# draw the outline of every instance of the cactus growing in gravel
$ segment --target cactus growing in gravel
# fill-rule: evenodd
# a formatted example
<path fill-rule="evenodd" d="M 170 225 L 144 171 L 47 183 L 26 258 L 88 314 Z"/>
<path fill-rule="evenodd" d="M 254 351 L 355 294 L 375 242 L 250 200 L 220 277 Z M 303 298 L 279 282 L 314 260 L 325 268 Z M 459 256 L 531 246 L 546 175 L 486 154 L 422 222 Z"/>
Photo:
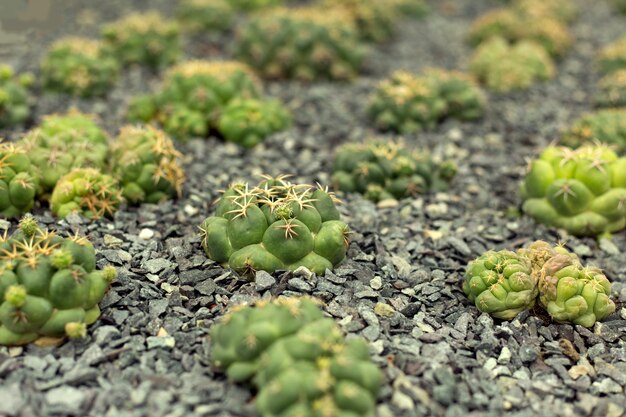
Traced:
<path fill-rule="evenodd" d="M 0 128 L 9 127 L 22 123 L 29 118 L 31 112 L 30 107 L 33 100 L 29 90 L 33 82 L 33 76 L 29 73 L 24 73 L 16 76 L 10 66 L 0 65 Z"/>
<path fill-rule="evenodd" d="M 512 90 L 529 88 L 535 82 L 549 79 L 554 76 L 555 68 L 553 63 L 549 56 L 541 46 L 531 41 L 522 41 L 513 46 L 509 45 L 503 38 L 494 37 L 486 41 L 479 46 L 472 57 L 470 64 L 471 71 L 481 83 L 491 90 L 499 92 L 507 92 Z"/>
<path fill-rule="evenodd" d="M 29 211 L 34 205 L 37 186 L 37 179 L 33 174 L 33 168 L 24 150 L 12 144 L 4 143 L 0 143 L 0 216 L 5 217 L 16 217 Z"/>
<path fill-rule="evenodd" d="M 422 17 L 426 15 L 430 12 L 430 6 L 423 0 L 387 0 L 386 2 L 391 8 L 392 6 L 397 13 L 402 16 L 417 17 L 417 18 Z"/>
<path fill-rule="evenodd" d="M 229 30 L 233 24 L 235 15 L 233 7 L 228 0 L 183 0 L 180 4 L 177 11 L 177 18 L 182 24 L 182 28 L 194 32 L 224 32 Z"/>
<path fill-rule="evenodd" d="M 50 115 L 45 117 L 39 127 L 27 133 L 19 144 L 25 151 L 32 164 L 36 168 L 39 185 L 38 194 L 46 195 L 52 190 L 60 178 L 74 168 L 85 167 L 104 168 L 108 156 L 109 148 L 107 135 L 96 123 L 93 116 L 73 110 L 64 115 Z"/>
<path fill-rule="evenodd" d="M 327 9 L 336 8 L 350 16 L 354 22 L 361 38 L 366 41 L 377 42 L 382 42 L 390 38 L 393 34 L 396 24 L 395 20 L 397 19 L 396 10 L 384 1 L 376 0 L 320 0 L 320 7 Z"/>
<path fill-rule="evenodd" d="M 225 140 L 237 143 L 247 148 L 254 147 L 272 133 L 286 129 L 291 124 L 291 115 L 278 100 L 239 99 L 231 101 L 224 109 L 218 122 L 217 129 Z"/>
<path fill-rule="evenodd" d="M 595 102 L 598 107 L 626 107 L 626 68 L 624 69 L 618 70 L 603 77 L 598 83 L 597 89 L 598 90 L 595 96 Z"/>
<path fill-rule="evenodd" d="M 232 6 L 233 7 L 238 10 L 248 11 L 252 11 L 267 8 L 281 5 L 285 0 L 229 0 Z"/>
<path fill-rule="evenodd" d="M 66 337 L 75 338 L 85 336 L 86 326 L 96 321 L 100 314 L 99 303 L 116 276 L 116 270 L 111 266 L 97 271 L 94 247 L 86 238 L 76 236 L 68 238 L 63 238 L 50 231 L 40 229 L 33 217 L 24 217 L 20 223 L 20 229 L 10 236 L 5 235 L 0 238 L 0 246 L 2 250 L 0 254 L 0 345 L 23 345 L 33 342 L 44 345 L 58 343 Z"/>
<path fill-rule="evenodd" d="M 335 206 L 336 199 L 332 193 L 303 184 L 291 184 L 284 175 L 275 178 L 267 177 L 259 184 L 251 189 L 248 184 L 239 183 L 232 186 L 224 193 L 217 206 L 215 215 L 207 218 L 201 226 L 203 248 L 210 259 L 226 265 L 245 276 L 253 276 L 256 271 L 262 270 L 270 272 L 280 269 L 295 270 L 302 265 L 320 276 L 344 259 L 348 244 L 349 227 L 340 220 L 339 212 Z"/>
<path fill-rule="evenodd" d="M 260 82 L 249 67 L 244 64 L 233 61 L 213 62 L 197 60 L 185 62 L 177 65 L 168 71 L 161 89 L 154 95 L 137 97 L 130 104 L 128 116 L 129 120 L 146 122 L 155 119 L 161 123 L 165 131 L 178 139 L 185 139 L 191 136 L 205 136 L 214 128 L 225 105 L 235 98 L 254 98 L 260 95 Z"/>
<path fill-rule="evenodd" d="M 102 30 L 104 41 L 111 53 L 123 64 L 140 64 L 145 65 L 153 69 L 157 69 L 175 62 L 181 54 L 181 44 L 180 29 L 177 22 L 164 19 L 159 13 L 152 11 L 144 13 L 135 13 L 127 15 L 119 20 L 105 25 Z"/>
<path fill-rule="evenodd" d="M 577 146 L 592 141 L 598 141 L 616 146 L 619 150 L 626 150 L 626 109 L 617 108 L 615 109 L 605 109 L 583 115 L 573 123 L 569 129 L 564 132 L 561 138 L 562 143 L 569 146 Z"/>
<path fill-rule="evenodd" d="M 131 204 L 138 204 L 142 202 L 157 203 L 181 195 L 185 174 L 178 161 L 182 155 L 175 148 L 170 138 L 162 131 L 150 126 L 140 127 L 126 126 L 121 128 L 120 132 L 112 147 L 112 167 L 113 175 L 119 180 L 124 198 Z"/>
<path fill-rule="evenodd" d="M 117 80 L 119 73 L 119 63 L 106 52 L 102 42 L 85 38 L 67 37 L 53 43 L 41 64 L 42 81 L 45 88 L 53 91 L 62 92 L 77 96 L 85 97 L 100 96 L 106 94 Z"/>
<path fill-rule="evenodd" d="M 596 235 L 617 231 L 626 227 L 626 158 L 620 158 L 606 145 L 585 145 L 575 150 L 565 147 L 548 147 L 543 151 L 538 159 L 532 162 L 521 188 L 523 202 L 523 210 L 537 221 L 550 226 L 562 228 L 575 235 Z"/>
<path fill-rule="evenodd" d="M 552 18 L 564 23 L 568 23 L 574 20 L 577 16 L 579 12 L 578 8 L 575 3 L 570 0 L 552 0 L 548 1 L 540 0 L 517 0 L 512 3 L 512 9 L 518 13 L 528 17 L 541 18 Z"/>
<path fill-rule="evenodd" d="M 236 44 L 236 56 L 254 67 L 265 78 L 292 78 L 308 81 L 323 79 L 351 79 L 357 76 L 366 50 L 360 42 L 357 29 L 351 15 L 342 10 L 335 8 L 327 10 L 313 7 L 293 9 L 279 8 L 267 11 L 251 17 L 238 34 Z"/>
<path fill-rule="evenodd" d="M 462 120 L 472 120 L 480 118 L 484 111 L 486 104 L 486 96 L 476 83 L 472 76 L 456 71 L 452 71 L 436 68 L 430 68 L 425 71 L 424 76 L 427 81 L 436 87 L 438 94 L 444 101 L 446 105 L 445 117 L 450 117 Z"/>
<path fill-rule="evenodd" d="M 255 306 L 243 306 L 226 315 L 222 322 L 214 326 L 211 335 L 213 350 L 212 360 L 218 366 L 224 368 L 230 379 L 239 382 L 251 380 L 258 389 L 256 408 L 262 417 L 306 415 L 315 416 L 374 416 L 376 399 L 381 381 L 381 371 L 370 361 L 367 344 L 360 338 L 347 341 L 332 318 L 325 317 L 317 305 L 309 299 L 281 298 L 270 302 L 260 302 Z"/>
<path fill-rule="evenodd" d="M 400 143 L 376 141 L 368 144 L 345 144 L 337 150 L 333 170 L 332 181 L 335 188 L 345 192 L 358 192 L 364 194 L 366 198 L 376 201 L 395 198 L 399 199 L 425 193 L 432 190 L 439 191 L 447 189 L 449 182 L 455 174 L 456 168 L 452 162 L 446 161 L 441 164 L 434 163 L 428 154 L 409 150 Z"/>
<path fill-rule="evenodd" d="M 606 74 L 619 70 L 626 69 L 626 36 L 625 36 L 610 44 L 601 49 L 598 55 L 597 60 L 600 71 Z"/>
<path fill-rule="evenodd" d="M 122 200 L 122 193 L 117 182 L 114 178 L 95 169 L 85 168 L 77 168 L 60 178 L 51 195 L 50 204 L 52 212 L 60 218 L 64 218 L 71 213 L 75 212 L 80 213 L 90 219 L 97 219 L 104 216 L 111 217 L 119 207 Z"/>

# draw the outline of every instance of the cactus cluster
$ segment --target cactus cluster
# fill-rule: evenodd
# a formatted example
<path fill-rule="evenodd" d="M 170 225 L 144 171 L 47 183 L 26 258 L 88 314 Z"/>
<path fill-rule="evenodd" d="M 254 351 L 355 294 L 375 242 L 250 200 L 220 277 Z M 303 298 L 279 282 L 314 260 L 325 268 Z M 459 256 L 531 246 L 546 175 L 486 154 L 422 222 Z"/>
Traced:
<path fill-rule="evenodd" d="M 419 18 L 424 16 L 430 13 L 430 6 L 423 0 L 386 0 L 385 3 L 394 9 L 399 15 Z"/>
<path fill-rule="evenodd" d="M 234 8 L 238 10 L 249 11 L 254 11 L 281 5 L 284 3 L 284 0 L 228 0 Z"/>
<path fill-rule="evenodd" d="M 76 236 L 68 238 L 63 238 L 50 231 L 41 229 L 33 218 L 27 216 L 22 219 L 19 229 L 10 236 L 6 235 L 0 237 L 0 320 L 0 345 L 24 345 L 32 342 L 47 344 L 60 341 L 66 337 L 75 338 L 85 336 L 86 326 L 96 321 L 100 314 L 99 303 L 117 274 L 113 267 L 107 267 L 101 270 L 96 269 L 95 249 L 86 238 Z"/>
<path fill-rule="evenodd" d="M 565 147 L 552 146 L 545 149 L 537 160 L 532 161 L 522 186 L 523 210 L 539 222 L 554 227 L 562 228 L 574 235 L 597 235 L 617 231 L 626 227 L 626 158 L 620 158 L 606 145 L 585 145 L 575 150 Z"/>
<path fill-rule="evenodd" d="M 303 266 L 321 276 L 327 269 L 331 269 L 345 258 L 348 245 L 349 227 L 341 220 L 334 195 L 323 189 L 304 184 L 294 184 L 286 180 L 287 176 L 272 177 L 266 176 L 257 186 L 251 187 L 246 183 L 236 183 L 225 192 L 217 204 L 215 215 L 205 219 L 201 226 L 202 246 L 210 259 L 228 266 L 244 276 L 253 277 L 256 271 L 262 270 L 272 272 L 281 269 L 293 270 Z"/>
<path fill-rule="evenodd" d="M 484 95 L 472 78 L 462 73 L 437 69 L 429 69 L 423 76 L 418 76 L 405 71 L 396 71 L 387 79 L 381 82 L 374 93 L 370 98 L 367 110 L 369 116 L 380 130 L 404 133 L 412 133 L 426 129 L 433 128 L 438 122 L 447 117 L 457 118 L 463 120 L 470 120 L 480 118 L 484 110 L 486 100 Z"/>
<path fill-rule="evenodd" d="M 319 0 L 320 6 L 325 9 L 329 9 L 336 8 L 352 18 L 355 24 L 360 36 L 364 41 L 377 42 L 382 42 L 388 40 L 393 34 L 395 27 L 397 17 L 396 10 L 384 1 L 376 0 Z"/>
<path fill-rule="evenodd" d="M 569 146 L 577 146 L 594 140 L 613 145 L 620 150 L 626 150 L 626 109 L 620 108 L 605 109 L 585 114 L 575 121 L 572 124 L 563 134 L 561 138 L 561 142 Z"/>
<path fill-rule="evenodd" d="M 598 83 L 595 98 L 595 104 L 599 107 L 626 107 L 626 66 L 624 69 L 618 70 L 608 74 L 601 79 Z"/>
<path fill-rule="evenodd" d="M 136 13 L 130 14 L 114 22 L 109 23 L 102 28 L 102 36 L 108 50 L 121 64 L 138 64 L 145 65 L 153 69 L 158 69 L 175 62 L 181 54 L 181 44 L 180 29 L 177 22 L 164 19 L 159 13 L 153 11 L 145 13 Z"/>
<path fill-rule="evenodd" d="M 61 38 L 52 44 L 41 63 L 42 82 L 44 87 L 49 90 L 82 97 L 103 96 L 113 86 L 119 75 L 119 65 L 116 59 L 108 53 L 101 41 L 76 37 Z"/>
<path fill-rule="evenodd" d="M 498 92 L 507 92 L 512 90 L 529 88 L 534 82 L 550 79 L 555 75 L 555 67 L 549 56 L 541 46 L 531 41 L 521 41 L 514 45 L 510 45 L 502 38 L 494 37 L 482 43 L 475 51 L 470 63 L 470 69 L 477 79 L 489 89 Z"/>
<path fill-rule="evenodd" d="M 6 65 L 0 65 L 0 128 L 9 127 L 20 124 L 27 120 L 30 116 L 33 99 L 31 96 L 30 91 L 33 81 L 33 76 L 29 73 L 24 73 L 16 76 L 12 68 Z"/>
<path fill-rule="evenodd" d="M 370 143 L 360 144 L 345 144 L 337 150 L 334 163 L 332 179 L 333 186 L 337 189 L 346 192 L 357 192 L 365 195 L 365 197 L 376 202 L 387 199 L 400 199 L 413 196 L 431 191 L 442 191 L 447 189 L 449 182 L 456 173 L 456 167 L 452 162 L 446 161 L 440 164 L 435 163 L 427 153 L 409 150 L 401 142 L 375 141 Z"/>
<path fill-rule="evenodd" d="M 558 322 L 577 324 L 589 328 L 615 311 L 615 303 L 610 299 L 611 285 L 599 268 L 584 266 L 576 255 L 559 246 L 554 247 L 543 241 L 536 241 L 527 247 L 514 252 L 506 250 L 498 251 L 489 251 L 469 263 L 464 276 L 463 290 L 480 311 L 486 312 L 497 318 L 508 320 L 512 319 L 521 311 L 533 308 L 537 301 L 548 313 L 552 319 Z"/>
<path fill-rule="evenodd" d="M 181 28 L 188 31 L 195 32 L 224 32 L 229 30 L 234 22 L 235 14 L 233 7 L 228 0 L 183 0 L 180 4 L 177 10 L 177 18 L 181 23 Z"/>
<path fill-rule="evenodd" d="M 347 340 L 332 318 L 325 317 L 315 301 L 304 298 L 280 298 L 269 302 L 260 302 L 253 306 L 243 306 L 227 314 L 222 321 L 214 326 L 211 333 L 213 363 L 224 370 L 230 379 L 237 382 L 251 381 L 258 390 L 255 406 L 262 417 L 288 416 L 355 416 L 374 417 L 378 391 L 382 380 L 380 371 L 370 358 L 367 344 L 363 339 L 355 338 Z"/>
<path fill-rule="evenodd" d="M 358 74 L 365 52 L 364 48 L 360 42 L 357 27 L 351 15 L 343 9 L 335 7 L 327 10 L 319 7 L 293 9 L 279 8 L 268 10 L 251 17 L 237 34 L 235 55 L 248 64 L 266 78 L 292 78 L 308 81 L 323 79 L 337 79 L 342 80 L 354 78 Z"/>
<path fill-rule="evenodd" d="M 37 188 L 37 178 L 34 174 L 34 169 L 23 149 L 8 143 L 0 143 L 0 215 L 3 217 L 16 217 L 29 211 L 34 205 Z"/>
<path fill-rule="evenodd" d="M 599 53 L 597 59 L 597 63 L 599 68 L 602 73 L 606 74 L 621 70 L 626 69 L 626 35 L 616 41 L 602 48 Z"/>

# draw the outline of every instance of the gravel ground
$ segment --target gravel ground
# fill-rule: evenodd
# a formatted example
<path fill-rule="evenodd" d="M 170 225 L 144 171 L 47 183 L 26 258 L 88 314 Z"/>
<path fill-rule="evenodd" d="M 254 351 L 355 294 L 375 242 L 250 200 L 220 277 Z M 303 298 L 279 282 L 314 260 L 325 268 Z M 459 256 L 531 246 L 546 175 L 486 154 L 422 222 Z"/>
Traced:
<path fill-rule="evenodd" d="M 275 135 L 248 152 L 214 138 L 181 144 L 188 176 L 184 197 L 177 201 L 120 210 L 113 219 L 87 223 L 77 216 L 58 222 L 42 207 L 34 212 L 41 221 L 64 232 L 79 229 L 98 247 L 98 265 L 115 264 L 121 275 L 101 304 L 103 317 L 89 329 L 89 337 L 54 348 L 0 348 L 0 416 L 254 416 L 249 390 L 229 384 L 209 363 L 210 342 L 207 336 L 212 323 L 232 304 L 278 295 L 312 294 L 326 301 L 326 309 L 350 335 L 361 335 L 371 342 L 373 358 L 385 372 L 385 382 L 379 400 L 378 416 L 537 416 L 622 416 L 626 407 L 626 262 L 619 249 L 626 247 L 626 232 L 617 233 L 611 241 L 567 237 L 522 217 L 507 217 L 502 213 L 519 204 L 517 188 L 527 161 L 582 112 L 588 109 L 597 76 L 592 60 L 597 48 L 618 37 L 625 27 L 623 18 L 613 17 L 605 3 L 578 1 L 584 10 L 572 28 L 576 47 L 560 64 L 557 78 L 524 92 L 491 96 L 488 114 L 479 123 L 446 122 L 433 131 L 405 138 L 407 142 L 458 161 L 460 171 L 450 191 L 379 207 L 357 195 L 344 196 L 343 214 L 354 232 L 347 260 L 326 277 L 259 273 L 250 284 L 206 258 L 201 249 L 196 227 L 210 212 L 218 191 L 237 178 L 252 180 L 258 173 L 293 173 L 297 180 L 328 182 L 333 149 L 338 144 L 374 135 L 363 114 L 364 102 L 377 81 L 396 68 L 417 71 L 429 65 L 465 69 L 470 49 L 462 42 L 472 19 L 497 3 L 486 0 L 443 1 L 425 21 L 403 23 L 396 40 L 373 51 L 364 76 L 352 84 L 278 82 L 267 85 L 268 93 L 281 97 L 294 112 L 296 123 L 291 130 Z M 522 313 L 511 322 L 496 321 L 470 304 L 459 287 L 466 263 L 487 249 L 516 248 L 536 239 L 562 240 L 586 261 L 601 266 L 612 281 L 618 312 L 590 330 L 577 326 L 551 323 L 543 312 Z M 131 1 L 79 2 L 71 0 L 53 28 L 28 32 L 29 43 L 13 43 L 1 56 L 20 69 L 34 69 L 47 44 L 62 34 L 96 35 L 98 24 L 129 12 Z M 112 135 L 123 122 L 123 110 L 131 95 L 156 86 L 157 76 L 132 68 L 106 100 L 83 101 L 45 94 L 36 105 L 36 118 L 72 106 L 98 114 Z M 187 45 L 188 55 L 214 58 L 228 53 L 227 39 L 195 40 Z M 132 1 L 132 9 L 155 7 L 170 13 L 173 1 Z M 22 133 L 16 129 L 3 135 L 16 139 Z M 2 222 L 5 229 L 15 223 Z"/>

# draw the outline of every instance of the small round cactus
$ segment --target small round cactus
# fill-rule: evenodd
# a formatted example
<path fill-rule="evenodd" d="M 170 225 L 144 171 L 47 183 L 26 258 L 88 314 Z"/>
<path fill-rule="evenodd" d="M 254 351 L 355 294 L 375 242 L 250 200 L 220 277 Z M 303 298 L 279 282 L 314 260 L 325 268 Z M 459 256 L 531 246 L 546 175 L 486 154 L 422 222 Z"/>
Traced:
<path fill-rule="evenodd" d="M 183 0 L 180 4 L 177 10 L 177 17 L 180 22 L 183 29 L 193 32 L 224 32 L 229 30 L 233 24 L 235 15 L 233 7 L 228 0 Z"/>
<path fill-rule="evenodd" d="M 47 345 L 60 342 L 67 337 L 74 338 L 86 335 L 86 326 L 96 321 L 100 314 L 99 303 L 116 277 L 116 270 L 112 267 L 106 267 L 100 271 L 96 269 L 95 250 L 86 238 L 80 237 L 63 238 L 50 231 L 40 229 L 33 217 L 24 217 L 17 232 L 9 236 L 0 237 L 0 244 L 4 250 L 0 254 L 0 345 L 23 345 L 33 342 Z"/>
<path fill-rule="evenodd" d="M 601 49 L 597 58 L 597 63 L 601 72 L 605 74 L 611 73 L 619 70 L 626 69 L 626 36 L 625 36 L 610 44 Z"/>
<path fill-rule="evenodd" d="M 326 10 L 336 8 L 342 11 L 351 17 L 355 24 L 360 37 L 365 41 L 376 42 L 382 42 L 387 40 L 393 35 L 398 17 L 395 9 L 388 4 L 379 0 L 344 0 L 340 1 L 332 0 L 320 0 L 320 7 Z"/>
<path fill-rule="evenodd" d="M 621 150 L 626 150 L 626 109 L 618 108 L 613 109 L 605 109 L 589 113 L 584 115 L 575 121 L 569 129 L 564 132 L 561 138 L 562 143 L 569 146 L 577 146 L 594 141 L 610 144 Z"/>
<path fill-rule="evenodd" d="M 340 220 L 339 212 L 335 206 L 336 199 L 332 193 L 303 184 L 291 184 L 284 175 L 276 178 L 267 177 L 255 187 L 240 183 L 231 186 L 220 199 L 214 216 L 208 217 L 201 226 L 203 248 L 210 259 L 228 266 L 246 277 L 253 277 L 256 271 L 262 270 L 272 272 L 281 269 L 294 270 L 302 266 L 322 276 L 327 269 L 331 269 L 345 258 L 348 242 L 349 227 Z"/>
<path fill-rule="evenodd" d="M 113 175 L 119 180 L 124 198 L 131 204 L 148 203 L 157 203 L 181 194 L 185 175 L 178 161 L 181 155 L 175 148 L 170 138 L 162 131 L 150 126 L 141 127 L 131 126 L 123 126 L 112 147 L 112 167 Z"/>
<path fill-rule="evenodd" d="M 24 150 L 20 147 L 13 144 L 0 142 L 0 216 L 5 217 L 17 217 L 31 210 L 34 204 L 38 181 L 34 174 L 34 170 Z"/>
<path fill-rule="evenodd" d="M 53 213 L 59 217 L 64 218 L 71 213 L 75 212 L 80 213 L 90 219 L 98 219 L 104 216 L 112 217 L 119 207 L 122 200 L 122 193 L 116 180 L 110 176 L 102 173 L 96 169 L 84 168 L 77 168 L 60 178 L 54 189 L 50 198 L 50 205 Z"/>
<path fill-rule="evenodd" d="M 17 76 L 10 66 L 0 65 L 0 128 L 11 127 L 22 123 L 30 117 L 33 100 L 30 90 L 33 83 L 33 75 L 29 73 L 23 73 Z"/>
<path fill-rule="evenodd" d="M 626 67 L 606 75 L 598 83 L 597 88 L 598 90 L 595 96 L 595 104 L 599 107 L 626 107 Z"/>
<path fill-rule="evenodd" d="M 562 228 L 575 235 L 596 235 L 617 231 L 626 227 L 626 158 L 620 158 L 605 145 L 586 145 L 575 150 L 565 147 L 548 147 L 543 151 L 538 159 L 532 162 L 521 188 L 523 202 L 523 210 L 537 221 L 553 227 Z"/>
<path fill-rule="evenodd" d="M 51 47 L 41 63 L 41 69 L 44 87 L 48 90 L 67 93 L 75 96 L 88 97 L 105 95 L 115 83 L 119 74 L 119 63 L 105 51 L 103 43 L 99 41 L 85 38 L 70 37 L 57 40 Z"/>

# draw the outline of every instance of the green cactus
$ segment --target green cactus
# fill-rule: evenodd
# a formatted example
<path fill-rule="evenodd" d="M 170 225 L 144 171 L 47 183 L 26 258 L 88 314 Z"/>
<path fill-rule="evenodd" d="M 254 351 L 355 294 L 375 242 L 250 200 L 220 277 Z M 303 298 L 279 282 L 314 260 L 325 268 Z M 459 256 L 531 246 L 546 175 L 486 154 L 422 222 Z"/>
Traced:
<path fill-rule="evenodd" d="M 431 190 L 438 191 L 446 190 L 449 182 L 456 172 L 456 167 L 452 162 L 446 161 L 440 164 L 434 163 L 428 154 L 409 150 L 401 142 L 375 141 L 367 144 L 347 144 L 340 147 L 337 151 L 333 168 L 332 183 L 336 189 L 346 192 L 358 192 L 363 194 L 369 199 L 376 201 L 387 199 L 400 199 L 426 193 Z"/>
<path fill-rule="evenodd" d="M 615 109 L 605 109 L 585 114 L 574 122 L 569 129 L 565 131 L 561 137 L 561 142 L 568 146 L 578 146 L 595 140 L 615 146 L 620 150 L 626 150 L 626 109 L 617 108 Z"/>
<path fill-rule="evenodd" d="M 564 23 L 572 22 L 579 15 L 579 10 L 576 4 L 569 0 L 552 0 L 548 1 L 540 0 L 516 0 L 511 4 L 512 9 L 518 13 L 531 18 L 552 18 Z"/>
<path fill-rule="evenodd" d="M 85 38 L 69 37 L 56 41 L 49 49 L 41 64 L 42 81 L 45 88 L 51 91 L 67 93 L 75 96 L 86 97 L 101 96 L 106 94 L 115 83 L 119 75 L 119 63 L 106 52 L 102 42 Z"/>
<path fill-rule="evenodd" d="M 381 373 L 370 360 L 367 344 L 361 339 L 346 340 L 333 319 L 325 317 L 314 301 L 304 298 L 281 298 L 270 302 L 260 302 L 255 307 L 246 306 L 228 314 L 221 323 L 214 326 L 211 334 L 213 361 L 217 366 L 225 369 L 229 379 L 238 382 L 252 381 L 258 389 L 256 408 L 262 417 L 306 415 L 315 416 L 374 416 L 376 399 L 381 381 Z"/>
<path fill-rule="evenodd" d="M 31 162 L 32 166 L 37 168 L 38 186 L 38 195 L 46 196 L 54 187 L 60 178 L 74 168 L 85 167 L 104 168 L 107 160 L 109 149 L 107 134 L 96 124 L 94 116 L 72 110 L 64 115 L 50 115 L 45 117 L 39 127 L 29 132 L 18 143 L 25 151 Z"/>
<path fill-rule="evenodd" d="M 16 217 L 25 213 L 31 210 L 34 204 L 37 187 L 37 179 L 33 172 L 34 170 L 24 150 L 12 144 L 0 142 L 0 216 L 5 217 Z"/>
<path fill-rule="evenodd" d="M 285 0 L 229 0 L 233 8 L 238 10 L 249 11 L 253 11 L 272 7 L 281 5 Z"/>
<path fill-rule="evenodd" d="M 296 270 L 301 265 L 321 276 L 327 269 L 331 269 L 345 258 L 348 242 L 349 227 L 340 220 L 339 212 L 335 206 L 336 199 L 333 194 L 320 188 L 313 191 L 311 186 L 286 182 L 286 175 L 274 178 L 267 177 L 253 189 L 246 184 L 235 184 L 224 193 L 217 206 L 215 215 L 207 218 L 201 226 L 203 248 L 210 259 L 226 265 L 245 276 L 253 278 L 255 271 L 264 270 L 270 272 L 280 269 Z"/>
<path fill-rule="evenodd" d="M 623 14 L 626 14 L 626 0 L 611 0 L 611 3 L 614 8 L 619 12 Z"/>
<path fill-rule="evenodd" d="M 150 126 L 139 127 L 133 126 L 123 126 L 112 147 L 112 172 L 121 184 L 123 197 L 131 204 L 148 203 L 158 203 L 181 194 L 185 176 L 184 172 L 178 161 L 182 155 L 175 148 L 170 138 L 162 131 Z"/>
<path fill-rule="evenodd" d="M 439 95 L 444 101 L 446 105 L 446 109 L 445 116 L 462 120 L 474 120 L 482 117 L 486 104 L 486 96 L 476 83 L 472 76 L 456 71 L 450 71 L 438 68 L 430 68 L 425 71 L 424 76 L 427 82 L 435 86 Z"/>
<path fill-rule="evenodd" d="M 596 106 L 601 107 L 626 107 L 626 68 L 625 68 L 606 75 L 598 82 L 597 91 L 594 98 Z"/>
<path fill-rule="evenodd" d="M 50 204 L 52 212 L 60 218 L 64 218 L 71 213 L 76 212 L 80 213 L 89 219 L 98 219 L 104 216 L 111 217 L 117 210 L 122 201 L 122 193 L 117 182 L 114 178 L 95 169 L 87 168 L 77 168 L 60 178 L 50 197 Z"/>
<path fill-rule="evenodd" d="M 141 64 L 156 70 L 176 62 L 181 54 L 182 47 L 179 26 L 177 22 L 164 19 L 158 12 L 151 11 L 144 13 L 136 13 L 130 14 L 114 22 L 105 25 L 102 30 L 102 35 L 107 48 L 122 64 Z"/>
<path fill-rule="evenodd" d="M 86 238 L 76 236 L 69 238 L 63 238 L 50 231 L 40 229 L 33 217 L 24 217 L 20 224 L 20 229 L 10 236 L 0 236 L 0 246 L 3 250 L 0 254 L 0 345 L 23 345 L 33 342 L 44 345 L 59 343 L 67 337 L 73 338 L 85 336 L 86 326 L 96 321 L 100 314 L 99 303 L 116 276 L 115 268 L 109 266 L 101 270 L 96 269 L 95 250 Z"/>
<path fill-rule="evenodd" d="M 225 140 L 237 143 L 248 148 L 254 147 L 272 133 L 284 130 L 291 124 L 291 115 L 278 100 L 237 99 L 232 101 L 225 107 L 217 125 L 217 129 Z"/>
<path fill-rule="evenodd" d="M 225 32 L 229 30 L 234 22 L 235 15 L 233 7 L 228 0 L 183 0 L 180 4 L 177 10 L 177 17 L 180 22 L 183 29 L 193 32 Z"/>
<path fill-rule="evenodd" d="M 620 158 L 605 145 L 586 145 L 575 150 L 565 147 L 548 147 L 543 151 L 538 159 L 532 162 L 521 188 L 523 202 L 523 210 L 537 221 L 553 227 L 563 228 L 573 235 L 596 235 L 617 231 L 626 227 L 626 158 Z"/>
<path fill-rule="evenodd" d="M 151 96 L 139 96 L 131 102 L 128 114 L 129 120 L 147 122 L 151 120 L 157 120 L 169 134 L 179 139 L 185 139 L 191 136 L 206 137 L 211 129 L 216 127 L 221 113 L 226 105 L 233 99 L 257 98 L 261 93 L 261 85 L 254 73 L 244 64 L 233 61 L 214 62 L 195 60 L 179 64 L 168 71 L 160 91 Z"/>
<path fill-rule="evenodd" d="M 366 51 L 360 42 L 357 29 L 351 15 L 337 8 L 327 9 L 310 7 L 294 9 L 279 8 L 270 10 L 251 17 L 238 34 L 235 55 L 255 68 L 263 77 L 275 79 L 280 78 L 291 78 L 309 81 L 322 79 L 343 80 L 355 78 L 359 71 Z"/>
<path fill-rule="evenodd" d="M 615 71 L 626 69 L 626 35 L 616 41 L 602 48 L 598 54 L 597 60 L 597 64 L 601 72 L 605 74 L 611 73 Z"/>
<path fill-rule="evenodd" d="M 33 75 L 30 73 L 24 73 L 16 76 L 11 67 L 4 65 L 0 65 L 0 128 L 11 127 L 22 123 L 30 117 L 33 98 L 30 92 L 33 82 Z"/>
<path fill-rule="evenodd" d="M 470 262 L 466 270 L 463 285 L 464 292 L 480 311 L 486 312 L 497 318 L 508 320 L 512 319 L 520 312 L 533 307 L 538 293 L 537 284 L 537 277 L 531 273 L 531 264 L 528 259 L 508 250 L 487 252 L 478 258 Z"/>
<path fill-rule="evenodd" d="M 416 18 L 420 18 L 425 16 L 430 13 L 431 9 L 429 5 L 423 0 L 386 0 L 386 4 L 394 9 L 401 16 L 407 16 Z"/>
<path fill-rule="evenodd" d="M 550 79 L 555 75 L 555 67 L 549 56 L 541 46 L 531 41 L 522 41 L 511 47 L 503 38 L 493 37 L 481 44 L 475 51 L 470 63 L 470 68 L 475 77 L 489 89 L 498 92 L 506 92 L 518 89 L 527 89 L 535 82 Z"/>
<path fill-rule="evenodd" d="M 319 6 L 327 10 L 335 8 L 350 16 L 354 22 L 361 38 L 365 41 L 378 43 L 388 40 L 393 35 L 398 17 L 395 9 L 383 1 L 377 0 L 319 0 Z"/>

